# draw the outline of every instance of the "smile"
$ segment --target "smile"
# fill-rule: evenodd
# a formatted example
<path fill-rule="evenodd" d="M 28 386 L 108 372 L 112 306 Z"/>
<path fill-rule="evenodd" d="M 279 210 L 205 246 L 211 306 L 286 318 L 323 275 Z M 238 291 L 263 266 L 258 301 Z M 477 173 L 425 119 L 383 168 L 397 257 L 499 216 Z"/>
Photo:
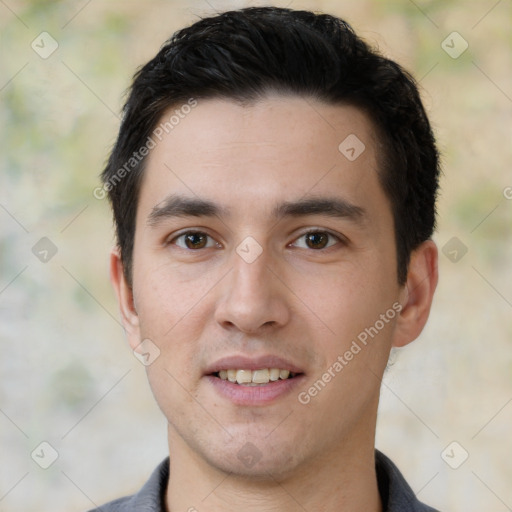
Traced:
<path fill-rule="evenodd" d="M 271 382 L 293 378 L 298 375 L 285 369 L 273 368 L 265 368 L 254 370 L 246 369 L 225 369 L 213 374 L 223 380 L 227 380 L 233 383 L 249 386 L 255 386 L 267 384 Z"/>
<path fill-rule="evenodd" d="M 216 395 L 226 399 L 234 405 L 249 407 L 269 405 L 279 399 L 290 395 L 293 391 L 297 392 L 304 387 L 305 373 L 293 373 L 289 371 L 276 368 L 265 368 L 256 370 L 236 369 L 222 370 L 204 376 Z"/>

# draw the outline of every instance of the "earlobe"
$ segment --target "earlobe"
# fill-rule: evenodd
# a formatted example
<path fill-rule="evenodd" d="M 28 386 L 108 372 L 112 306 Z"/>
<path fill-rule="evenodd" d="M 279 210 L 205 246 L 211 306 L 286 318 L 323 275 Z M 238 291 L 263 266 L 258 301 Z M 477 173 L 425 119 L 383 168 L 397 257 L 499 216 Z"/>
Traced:
<path fill-rule="evenodd" d="M 413 341 L 419 336 L 427 321 L 430 311 L 434 294 L 438 280 L 438 252 L 435 243 L 431 240 L 427 240 L 420 245 L 411 255 L 402 303 L 403 307 L 398 318 L 393 340 L 393 347 L 402 347 Z"/>
<path fill-rule="evenodd" d="M 133 292 L 131 287 L 125 279 L 123 264 L 118 247 L 112 249 L 110 257 L 110 278 L 117 297 L 121 315 L 121 320 L 131 345 L 137 346 L 140 342 L 139 319 L 134 302 Z"/>

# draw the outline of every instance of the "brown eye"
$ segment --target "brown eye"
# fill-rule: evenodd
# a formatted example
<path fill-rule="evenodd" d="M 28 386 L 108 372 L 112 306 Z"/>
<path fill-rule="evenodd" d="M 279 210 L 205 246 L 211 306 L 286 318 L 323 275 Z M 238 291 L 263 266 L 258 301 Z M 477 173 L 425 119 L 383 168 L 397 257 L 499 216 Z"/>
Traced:
<path fill-rule="evenodd" d="M 207 237 L 205 234 L 197 233 L 192 233 L 185 235 L 185 243 L 188 249 L 199 249 L 205 247 L 207 242 Z"/>
<path fill-rule="evenodd" d="M 342 241 L 340 237 L 326 231 L 315 230 L 305 233 L 295 240 L 295 241 L 292 245 L 299 248 L 304 249 L 310 249 L 319 250 L 326 249 Z"/>
<path fill-rule="evenodd" d="M 322 249 L 327 245 L 329 237 L 328 234 L 320 232 L 315 232 L 313 233 L 309 233 L 305 235 L 306 244 L 309 248 L 316 249 Z"/>
<path fill-rule="evenodd" d="M 175 238 L 172 242 L 179 247 L 184 249 L 195 250 L 217 246 L 218 245 L 210 236 L 203 232 L 195 231 L 190 231 L 180 235 Z"/>

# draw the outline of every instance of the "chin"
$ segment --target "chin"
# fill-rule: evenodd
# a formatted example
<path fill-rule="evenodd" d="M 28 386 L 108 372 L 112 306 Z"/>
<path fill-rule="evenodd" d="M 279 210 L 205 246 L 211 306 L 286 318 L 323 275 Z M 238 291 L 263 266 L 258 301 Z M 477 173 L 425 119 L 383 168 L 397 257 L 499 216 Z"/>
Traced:
<path fill-rule="evenodd" d="M 211 454 L 205 454 L 211 465 L 227 473 L 231 473 L 232 477 L 248 478 L 258 481 L 271 481 L 284 480 L 297 469 L 303 459 L 302 454 L 297 451 L 297 443 L 290 443 L 290 440 L 284 441 L 278 446 L 275 441 L 270 444 L 268 439 L 246 436 L 236 441 L 231 440 L 222 451 Z"/>

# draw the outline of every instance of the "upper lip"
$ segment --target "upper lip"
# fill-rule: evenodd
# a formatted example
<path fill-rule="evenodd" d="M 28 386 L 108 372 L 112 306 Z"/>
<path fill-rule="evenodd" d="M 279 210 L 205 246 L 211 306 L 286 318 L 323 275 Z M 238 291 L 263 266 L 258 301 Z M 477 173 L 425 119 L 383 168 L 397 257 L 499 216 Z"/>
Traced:
<path fill-rule="evenodd" d="M 205 374 L 208 375 L 224 370 L 231 369 L 240 369 L 255 370 L 267 368 L 275 368 L 288 370 L 292 373 L 303 373 L 303 370 L 295 364 L 288 360 L 278 356 L 272 355 L 264 355 L 256 357 L 238 356 L 229 356 L 221 358 L 210 365 L 205 369 Z"/>

